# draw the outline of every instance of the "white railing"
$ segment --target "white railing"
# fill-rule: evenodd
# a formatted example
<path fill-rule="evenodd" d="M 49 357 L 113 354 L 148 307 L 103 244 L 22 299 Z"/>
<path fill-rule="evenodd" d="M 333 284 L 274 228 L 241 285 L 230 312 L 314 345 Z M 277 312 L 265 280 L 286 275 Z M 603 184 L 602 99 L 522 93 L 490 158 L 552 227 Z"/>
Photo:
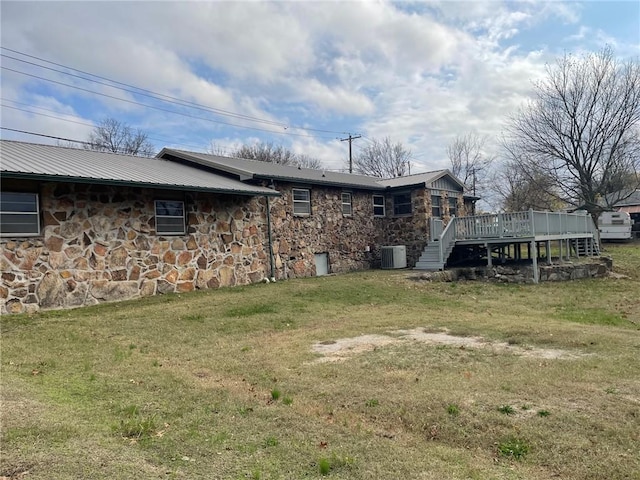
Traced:
<path fill-rule="evenodd" d="M 491 238 L 507 238 L 530 237 L 537 235 L 591 234 L 596 234 L 597 230 L 591 216 L 585 213 L 541 212 L 531 210 L 522 212 L 492 214 L 457 218 L 455 225 L 455 240 L 465 240 Z"/>
<path fill-rule="evenodd" d="M 445 253 L 450 246 L 455 243 L 456 239 L 455 235 L 456 233 L 456 228 L 457 218 L 454 216 L 452 216 L 449 222 L 442 232 L 440 236 L 439 245 L 439 260 L 442 266 L 446 262 Z"/>

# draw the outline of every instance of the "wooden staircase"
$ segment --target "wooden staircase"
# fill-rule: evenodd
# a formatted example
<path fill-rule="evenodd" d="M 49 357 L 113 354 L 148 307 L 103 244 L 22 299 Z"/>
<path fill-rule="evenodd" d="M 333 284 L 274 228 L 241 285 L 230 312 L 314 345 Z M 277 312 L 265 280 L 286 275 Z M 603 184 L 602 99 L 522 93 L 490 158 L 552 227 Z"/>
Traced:
<path fill-rule="evenodd" d="M 598 241 L 592 238 L 579 238 L 571 241 L 571 247 L 577 257 L 584 256 L 600 256 L 600 250 Z"/>
<path fill-rule="evenodd" d="M 449 257 L 456 243 L 452 243 L 443 249 L 443 261 L 440 261 L 440 245 L 439 241 L 431 241 L 426 246 L 422 254 L 419 258 L 414 268 L 418 270 L 435 271 L 443 270 L 447 260 Z"/>

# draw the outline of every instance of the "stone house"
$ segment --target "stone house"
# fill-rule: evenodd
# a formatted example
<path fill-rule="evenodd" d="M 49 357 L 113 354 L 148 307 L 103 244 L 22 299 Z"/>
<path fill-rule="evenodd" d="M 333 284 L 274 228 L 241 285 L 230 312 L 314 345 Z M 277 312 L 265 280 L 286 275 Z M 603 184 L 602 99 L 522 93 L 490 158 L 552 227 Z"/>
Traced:
<path fill-rule="evenodd" d="M 0 144 L 1 166 L 0 240 L 2 277 L 0 288 L 0 308 L 3 313 L 32 312 L 42 308 L 63 308 L 164 293 L 247 284 L 270 278 L 282 279 L 379 267 L 381 245 L 407 245 L 408 266 L 414 265 L 429 236 L 429 218 L 465 215 L 474 199 L 463 195 L 463 185 L 446 170 L 386 180 L 362 176 L 284 166 L 169 149 L 165 149 L 154 159 L 2 140 Z"/>

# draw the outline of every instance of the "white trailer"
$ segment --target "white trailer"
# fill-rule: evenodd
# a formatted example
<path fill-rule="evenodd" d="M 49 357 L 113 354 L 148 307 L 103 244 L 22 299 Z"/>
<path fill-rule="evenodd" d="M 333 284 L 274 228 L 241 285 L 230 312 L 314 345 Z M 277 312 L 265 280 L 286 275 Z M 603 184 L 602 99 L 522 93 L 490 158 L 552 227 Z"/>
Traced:
<path fill-rule="evenodd" d="M 612 240 L 630 240 L 632 237 L 632 221 L 629 213 L 625 212 L 602 212 L 598 219 L 598 227 L 601 240 L 605 241 Z"/>

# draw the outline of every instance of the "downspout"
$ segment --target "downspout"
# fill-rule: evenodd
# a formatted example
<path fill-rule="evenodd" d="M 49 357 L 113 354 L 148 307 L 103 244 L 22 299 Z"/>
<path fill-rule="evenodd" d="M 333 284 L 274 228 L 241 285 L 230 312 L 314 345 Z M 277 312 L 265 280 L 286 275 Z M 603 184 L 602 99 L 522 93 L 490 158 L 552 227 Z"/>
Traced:
<path fill-rule="evenodd" d="M 268 242 L 269 253 L 270 261 L 270 280 L 275 283 L 275 262 L 273 249 L 272 232 L 271 224 L 270 205 L 270 196 L 265 196 L 266 200 L 267 216 Z M 268 188 L 276 189 L 272 181 Z"/>

